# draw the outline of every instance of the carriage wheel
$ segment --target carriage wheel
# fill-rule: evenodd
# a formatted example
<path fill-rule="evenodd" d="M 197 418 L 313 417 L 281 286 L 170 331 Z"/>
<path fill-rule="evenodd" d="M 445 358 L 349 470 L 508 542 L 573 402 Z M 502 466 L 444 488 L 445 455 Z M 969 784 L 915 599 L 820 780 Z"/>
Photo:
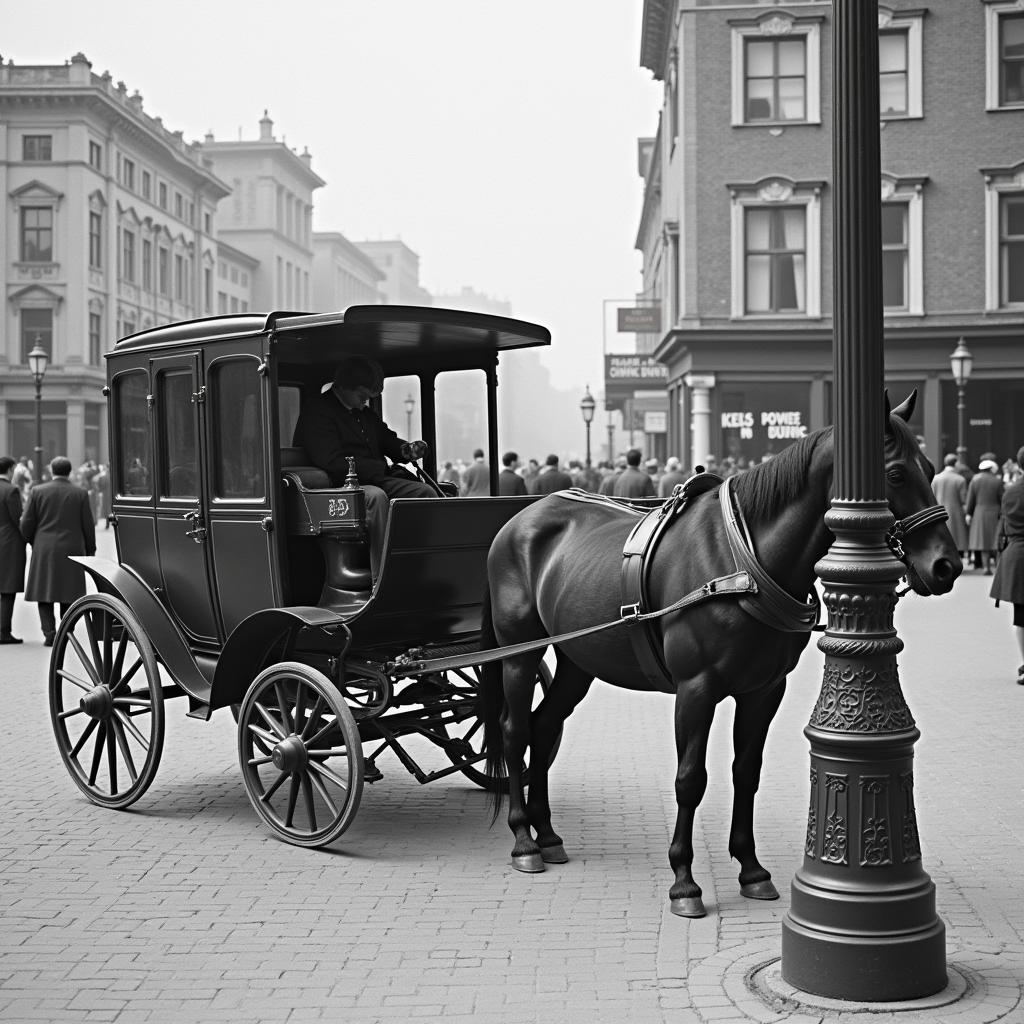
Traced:
<path fill-rule="evenodd" d="M 453 764 L 458 764 L 467 759 L 477 757 L 482 753 L 483 731 L 483 720 L 474 712 L 457 723 L 445 725 L 445 732 L 457 742 L 444 750 Z M 462 773 L 475 784 L 491 792 L 508 793 L 508 778 L 492 779 L 481 768 L 478 762 L 462 768 Z M 480 670 L 474 667 L 468 670 L 458 670 L 448 673 L 448 681 L 460 687 L 464 685 L 472 687 L 475 705 L 475 692 L 480 686 Z M 538 705 L 546 694 L 551 684 L 552 674 L 546 663 L 541 661 L 536 675 L 540 687 L 535 687 L 534 708 Z M 553 762 L 561 742 L 562 735 L 561 730 L 552 750 L 549 765 Z M 524 785 L 529 784 L 529 763 L 524 774 Z"/>
<path fill-rule="evenodd" d="M 127 807 L 144 794 L 154 778 L 161 757 L 164 735 L 164 706 L 159 673 L 153 649 L 137 618 L 122 600 L 106 594 L 96 594 L 77 599 L 60 622 L 56 632 L 49 673 L 49 697 L 51 720 L 60 754 L 74 782 L 91 801 L 99 805 L 118 809 Z"/>
<path fill-rule="evenodd" d="M 265 669 L 252 683 L 238 712 L 238 743 L 240 764 L 247 794 L 257 813 L 277 836 L 300 847 L 326 846 L 342 834 L 352 822 L 360 801 L 364 777 L 361 741 L 354 718 L 336 688 L 317 670 L 296 662 L 282 662 Z"/>

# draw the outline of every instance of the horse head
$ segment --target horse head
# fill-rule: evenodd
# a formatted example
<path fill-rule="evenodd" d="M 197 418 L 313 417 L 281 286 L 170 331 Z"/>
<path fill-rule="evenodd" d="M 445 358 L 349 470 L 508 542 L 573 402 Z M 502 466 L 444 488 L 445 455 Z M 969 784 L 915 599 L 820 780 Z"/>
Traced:
<path fill-rule="evenodd" d="M 906 566 L 908 583 L 915 592 L 924 596 L 948 593 L 964 568 L 955 543 L 945 523 L 946 516 L 942 506 L 936 506 L 931 486 L 935 468 L 922 452 L 916 438 L 908 426 L 917 398 L 916 388 L 903 403 L 891 410 L 887 392 L 885 398 L 886 424 L 884 454 L 885 459 L 886 499 L 897 522 L 887 538 L 894 553 Z"/>

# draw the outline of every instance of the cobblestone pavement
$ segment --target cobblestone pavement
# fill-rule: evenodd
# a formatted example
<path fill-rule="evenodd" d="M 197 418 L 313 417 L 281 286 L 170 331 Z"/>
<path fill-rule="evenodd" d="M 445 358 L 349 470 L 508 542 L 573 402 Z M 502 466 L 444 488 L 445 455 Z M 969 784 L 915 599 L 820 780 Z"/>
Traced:
<path fill-rule="evenodd" d="M 82 799 L 59 762 L 48 721 L 45 690 L 46 657 L 32 606 L 19 606 L 15 627 L 27 643 L 0 651 L 0 680 L 6 704 L 0 851 L 4 866 L 0 888 L 0 1019 L 7 1021 L 374 1021 L 721 1021 L 853 1021 L 867 1015 L 855 1004 L 809 1005 L 771 979 L 790 880 L 800 862 L 806 819 L 808 747 L 802 733 L 821 682 L 821 657 L 812 645 L 795 674 L 770 737 L 758 813 L 759 852 L 784 894 L 776 904 L 743 900 L 727 852 L 731 705 L 722 707 L 710 744 L 710 785 L 698 819 L 696 875 L 704 888 L 709 917 L 691 922 L 667 914 L 667 849 L 674 813 L 672 699 L 597 686 L 571 720 L 551 778 L 556 820 L 573 860 L 531 877 L 509 867 L 510 835 L 502 822 L 489 829 L 484 794 L 459 775 L 422 787 L 395 761 L 381 760 L 385 780 L 367 787 L 355 824 L 328 852 L 296 849 L 270 838 L 249 807 L 237 768 L 233 721 L 222 711 L 207 724 L 186 718 L 182 702 L 170 702 L 163 760 L 152 788 L 130 812 L 108 812 Z M 1017 659 L 1007 607 L 994 610 L 981 575 L 967 575 L 948 598 L 902 601 L 898 621 L 907 648 L 900 661 L 903 686 L 924 736 L 917 746 L 917 801 L 926 869 L 935 880 L 946 933 L 954 1002 L 910 1011 L 875 1006 L 870 1021 L 1024 1021 L 1024 913 L 1023 688 L 1013 685 Z"/>

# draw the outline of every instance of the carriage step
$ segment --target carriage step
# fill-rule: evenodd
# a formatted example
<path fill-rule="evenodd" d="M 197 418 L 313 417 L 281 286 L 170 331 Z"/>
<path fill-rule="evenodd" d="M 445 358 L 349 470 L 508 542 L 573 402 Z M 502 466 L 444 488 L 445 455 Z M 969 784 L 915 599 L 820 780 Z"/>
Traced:
<path fill-rule="evenodd" d="M 364 762 L 364 783 L 374 783 L 383 779 L 383 774 L 375 765 L 368 762 Z"/>

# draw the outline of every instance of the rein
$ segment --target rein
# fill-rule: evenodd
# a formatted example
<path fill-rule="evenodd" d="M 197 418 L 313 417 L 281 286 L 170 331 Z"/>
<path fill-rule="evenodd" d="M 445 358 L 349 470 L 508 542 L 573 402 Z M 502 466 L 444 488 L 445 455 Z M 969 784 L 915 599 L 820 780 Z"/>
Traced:
<path fill-rule="evenodd" d="M 906 554 L 902 543 L 903 539 L 915 531 L 926 526 L 947 521 L 949 517 L 948 512 L 944 506 L 938 504 L 923 509 L 900 520 L 896 520 L 886 533 L 885 540 L 893 554 L 898 560 L 906 564 Z"/>

